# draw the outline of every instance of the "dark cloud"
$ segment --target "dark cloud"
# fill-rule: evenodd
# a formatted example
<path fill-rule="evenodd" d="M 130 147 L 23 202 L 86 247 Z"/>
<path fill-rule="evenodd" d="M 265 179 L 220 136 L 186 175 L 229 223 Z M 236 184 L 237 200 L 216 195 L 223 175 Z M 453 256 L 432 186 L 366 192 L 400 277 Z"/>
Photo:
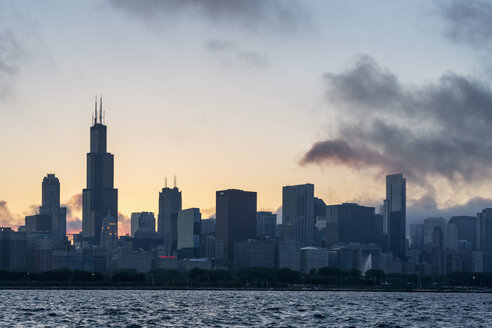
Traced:
<path fill-rule="evenodd" d="M 483 209 L 492 207 L 492 199 L 488 198 L 476 197 L 472 198 L 463 204 L 446 207 L 439 207 L 433 195 L 427 194 L 418 199 L 409 201 L 407 205 L 407 220 L 409 224 L 414 223 L 421 223 L 424 218 L 431 217 L 442 217 L 447 220 L 453 216 L 475 216 Z"/>
<path fill-rule="evenodd" d="M 402 84 L 394 74 L 381 67 L 369 56 L 359 56 L 351 68 L 339 74 L 328 73 L 323 76 L 327 86 L 327 98 L 336 111 L 338 128 L 331 138 L 315 143 L 302 159 L 300 163 L 304 165 L 309 163 L 343 165 L 357 169 L 376 168 L 383 174 L 390 172 L 403 172 L 416 183 L 425 184 L 426 179 L 432 177 L 442 177 L 449 181 L 477 181 L 492 176 L 492 140 L 489 136 L 492 123 L 492 92 L 488 85 L 477 80 L 452 73 L 446 73 L 437 81 L 420 85 Z"/>
<path fill-rule="evenodd" d="M 248 51 L 243 49 L 238 46 L 232 41 L 220 40 L 215 39 L 207 42 L 205 47 L 209 51 L 221 55 L 223 62 L 223 66 L 227 68 L 231 66 L 235 66 L 239 65 L 245 66 L 248 68 L 260 68 L 264 67 L 268 65 L 268 58 L 264 55 L 254 51 Z"/>
<path fill-rule="evenodd" d="M 492 2 L 484 0 L 475 0 L 471 1 L 463 0 L 453 0 L 451 1 L 442 1 L 438 2 L 440 11 L 445 20 L 446 26 L 446 36 L 454 41 L 483 49 L 488 50 L 492 44 L 492 40 L 489 35 L 492 35 Z"/>
<path fill-rule="evenodd" d="M 181 18 L 184 14 L 196 14 L 205 19 L 211 24 L 218 25 L 225 23 L 230 26 L 238 26 L 243 28 L 248 31 L 264 31 L 264 28 L 271 28 L 279 30 L 286 30 L 291 31 L 299 28 L 303 21 L 305 13 L 299 1 L 289 0 L 233 0 L 143 0 L 139 1 L 129 0 L 111 0 L 112 6 L 148 23 L 162 23 L 162 22 Z"/>
<path fill-rule="evenodd" d="M 15 84 L 15 80 L 18 74 L 20 62 L 24 54 L 23 50 L 19 44 L 15 35 L 12 30 L 0 28 L 0 100 L 10 96 Z"/>

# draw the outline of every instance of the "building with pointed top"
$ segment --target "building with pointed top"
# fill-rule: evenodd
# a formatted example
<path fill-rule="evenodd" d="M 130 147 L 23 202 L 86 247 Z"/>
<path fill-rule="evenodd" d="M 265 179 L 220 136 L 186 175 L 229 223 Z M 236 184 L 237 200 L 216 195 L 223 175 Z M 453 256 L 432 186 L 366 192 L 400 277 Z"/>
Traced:
<path fill-rule="evenodd" d="M 114 155 L 107 152 L 107 128 L 104 124 L 104 113 L 102 107 L 102 96 L 100 99 L 100 108 L 98 113 L 96 98 L 95 109 L 92 125 L 90 129 L 90 151 L 87 155 L 87 187 L 83 191 L 82 196 L 83 200 L 82 215 L 82 236 L 93 245 L 100 245 L 101 241 L 102 221 L 109 214 L 116 219 L 116 230 L 117 228 L 118 206 L 118 190 L 114 188 Z"/>
<path fill-rule="evenodd" d="M 60 183 L 58 178 L 53 174 L 49 174 L 43 179 L 42 186 L 42 205 L 39 209 L 39 214 L 51 217 L 51 230 L 53 245 L 54 248 L 64 247 L 66 236 L 66 207 L 60 207 Z"/>
<path fill-rule="evenodd" d="M 167 179 L 164 187 L 159 194 L 159 202 L 158 225 L 158 233 L 164 244 L 169 252 L 177 251 L 177 223 L 178 213 L 182 208 L 182 199 L 181 192 L 176 185 L 176 178 L 174 178 L 174 188 L 167 188 Z"/>

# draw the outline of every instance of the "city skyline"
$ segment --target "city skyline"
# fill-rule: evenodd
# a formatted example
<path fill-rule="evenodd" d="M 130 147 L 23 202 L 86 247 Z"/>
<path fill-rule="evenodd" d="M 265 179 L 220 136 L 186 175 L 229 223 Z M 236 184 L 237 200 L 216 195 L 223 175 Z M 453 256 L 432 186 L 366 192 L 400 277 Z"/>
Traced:
<path fill-rule="evenodd" d="M 385 199 L 384 176 L 402 171 L 408 179 L 407 224 L 432 216 L 473 215 L 491 204 L 492 189 L 486 182 L 491 175 L 484 165 L 487 143 L 477 148 L 478 136 L 469 131 L 469 121 L 488 121 L 486 110 L 490 104 L 489 78 L 483 66 L 479 31 L 467 42 L 463 36 L 470 31 L 467 21 L 459 21 L 456 11 L 466 5 L 453 1 L 448 5 L 422 1 L 409 4 L 389 4 L 385 7 L 341 1 L 328 5 L 321 2 L 274 2 L 267 6 L 255 0 L 212 12 L 206 2 L 197 8 L 177 7 L 175 19 L 166 14 L 166 1 L 154 8 L 152 2 L 144 2 L 141 11 L 133 11 L 128 1 L 89 1 L 68 7 L 56 2 L 19 1 L 15 3 L 1 3 L 1 62 L 8 68 L 0 70 L 0 103 L 3 113 L 0 129 L 10 140 L 1 144 L 6 161 L 1 162 L 0 207 L 2 226 L 17 225 L 40 204 L 39 180 L 48 173 L 55 173 L 61 182 L 61 202 L 69 208 L 67 227 L 69 231 L 78 231 L 82 217 L 78 208 L 85 167 L 84 153 L 88 151 L 87 127 L 93 94 L 99 92 L 105 95 L 109 125 L 108 148 L 116 155 L 115 174 L 123 231 L 129 232 L 131 212 L 158 212 L 158 191 L 162 189 L 165 177 L 177 175 L 179 188 L 183 191 L 183 208 L 200 208 L 204 219 L 214 214 L 215 191 L 233 188 L 258 191 L 258 209 L 277 212 L 282 202 L 281 186 L 312 183 L 316 186 L 315 195 L 329 204 L 351 202 L 377 207 Z M 432 160 L 416 163 L 375 137 L 376 114 L 396 122 L 388 131 L 399 137 L 410 150 Z M 422 122 L 427 122 L 438 131 L 456 131 L 452 146 L 435 137 L 419 138 L 408 107 L 409 102 L 419 105 L 414 115 Z M 375 82 L 374 94 L 357 94 L 355 89 L 345 88 L 355 82 Z M 454 117 L 438 110 L 441 105 L 454 114 L 468 109 L 469 120 L 463 120 L 463 126 L 442 117 Z M 453 164 L 438 148 L 451 149 L 450 155 L 463 153 Z M 368 111 L 367 122 L 348 120 L 349 116 L 358 116 L 360 110 Z M 379 92 L 389 92 L 392 103 L 376 101 Z M 474 98 L 447 97 L 448 102 L 440 102 L 440 96 L 460 93 Z M 355 142 L 354 127 L 361 127 L 359 137 L 368 142 L 364 145 Z M 469 11 L 481 23 L 483 18 L 472 4 Z M 244 28 L 253 16 L 257 30 Z M 57 27 L 68 20 L 72 22 L 62 31 Z M 357 27 L 356 22 L 368 27 L 363 34 Z M 387 109 L 393 105 L 400 109 L 395 114 Z M 290 19 L 277 14 L 282 7 Z M 435 153 L 422 153 L 426 145 Z M 414 42 L 397 41 L 401 36 Z M 465 160 L 474 156 L 473 166 Z M 347 96 L 358 101 L 348 103 Z M 417 126 L 425 132 L 428 126 Z"/>

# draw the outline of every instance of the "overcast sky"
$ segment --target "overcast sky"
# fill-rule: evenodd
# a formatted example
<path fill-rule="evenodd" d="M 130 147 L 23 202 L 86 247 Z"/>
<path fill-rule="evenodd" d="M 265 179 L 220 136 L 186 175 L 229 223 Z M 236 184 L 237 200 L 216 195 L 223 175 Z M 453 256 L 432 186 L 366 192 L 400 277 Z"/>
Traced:
<path fill-rule="evenodd" d="M 485 1 L 441 1 L 211 0 L 15 1 L 0 0 L 0 224 L 18 225 L 41 201 L 41 180 L 48 172 L 57 174 L 61 182 L 62 202 L 71 207 L 69 228 L 76 231 L 80 226 L 79 194 L 85 186 L 86 162 L 94 94 L 103 94 L 108 130 L 108 150 L 115 155 L 115 187 L 119 189 L 119 204 L 122 232 L 126 232 L 128 216 L 135 211 L 157 211 L 159 189 L 176 174 L 179 188 L 183 190 L 183 207 L 200 207 L 204 218 L 214 214 L 215 190 L 234 188 L 258 191 L 258 209 L 276 211 L 281 205 L 281 186 L 309 182 L 315 184 L 315 194 L 327 203 L 354 202 L 377 207 L 384 199 L 385 174 L 402 172 L 407 177 L 408 223 L 430 215 L 475 214 L 484 207 L 492 206 L 492 142 L 489 136 L 492 123 L 491 61 L 492 3 Z"/>

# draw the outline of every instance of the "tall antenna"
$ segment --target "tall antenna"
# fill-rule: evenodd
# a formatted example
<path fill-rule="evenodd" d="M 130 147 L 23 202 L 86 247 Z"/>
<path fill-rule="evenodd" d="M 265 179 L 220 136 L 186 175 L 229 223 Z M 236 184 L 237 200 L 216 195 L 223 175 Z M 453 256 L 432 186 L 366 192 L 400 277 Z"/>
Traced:
<path fill-rule="evenodd" d="M 97 122 L 97 95 L 95 95 L 95 111 L 93 119 L 93 124 L 95 125 Z"/>
<path fill-rule="evenodd" d="M 177 183 L 176 174 L 174 176 L 174 188 L 178 187 L 177 186 Z"/>
<path fill-rule="evenodd" d="M 99 123 L 102 124 L 102 110 L 103 112 L 102 107 L 102 95 L 100 95 L 100 106 L 99 119 Z"/>
<path fill-rule="evenodd" d="M 167 175 L 165 178 L 165 188 L 169 187 L 168 186 L 167 179 Z"/>

